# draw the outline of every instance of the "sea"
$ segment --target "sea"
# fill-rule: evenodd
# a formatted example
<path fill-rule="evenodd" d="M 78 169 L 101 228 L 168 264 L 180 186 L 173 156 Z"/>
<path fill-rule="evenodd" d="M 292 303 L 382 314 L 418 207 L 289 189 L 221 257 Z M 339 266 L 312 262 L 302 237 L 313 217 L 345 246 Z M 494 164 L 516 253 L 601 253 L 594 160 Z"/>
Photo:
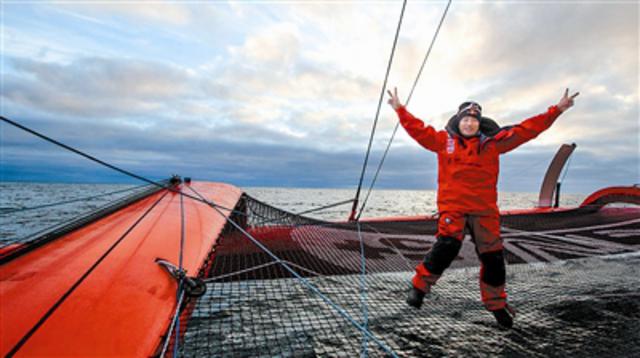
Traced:
<path fill-rule="evenodd" d="M 110 184 L 27 183 L 22 182 L 0 182 L 0 244 L 5 244 L 25 241 L 53 226 L 62 224 L 143 188 L 138 185 Z M 250 196 L 273 206 L 295 213 L 311 210 L 353 198 L 355 194 L 355 189 L 326 189 L 255 187 L 241 188 Z M 371 191 L 362 218 L 394 216 L 427 215 L 436 213 L 436 192 L 432 190 L 392 190 L 383 189 Z M 536 205 L 538 198 L 538 193 L 520 193 L 500 192 L 498 203 L 501 210 L 530 208 Z M 324 220 L 345 220 L 350 212 L 352 204 L 350 203 L 307 214 L 308 216 Z M 580 204 L 586 196 L 581 194 L 564 194 L 561 199 L 560 206 L 575 206 Z M 363 190 L 361 202 L 367 194 Z"/>

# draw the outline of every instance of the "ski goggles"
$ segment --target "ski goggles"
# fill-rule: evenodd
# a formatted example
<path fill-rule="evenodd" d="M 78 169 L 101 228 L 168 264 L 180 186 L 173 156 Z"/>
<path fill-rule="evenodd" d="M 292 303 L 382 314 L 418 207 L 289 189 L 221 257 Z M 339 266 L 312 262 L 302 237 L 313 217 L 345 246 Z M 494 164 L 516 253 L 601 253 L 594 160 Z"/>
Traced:
<path fill-rule="evenodd" d="M 482 113 L 482 108 L 478 103 L 474 102 L 463 102 L 459 107 L 458 115 L 466 115 L 473 116 L 477 118 L 480 118 Z"/>

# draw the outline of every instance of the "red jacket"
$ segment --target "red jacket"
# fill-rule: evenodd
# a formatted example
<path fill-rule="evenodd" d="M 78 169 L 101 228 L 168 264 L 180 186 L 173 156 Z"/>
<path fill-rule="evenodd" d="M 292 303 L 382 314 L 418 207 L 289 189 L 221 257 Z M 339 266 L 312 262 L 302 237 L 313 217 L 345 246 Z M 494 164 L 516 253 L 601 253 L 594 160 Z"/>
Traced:
<path fill-rule="evenodd" d="M 551 106 L 547 112 L 530 118 L 517 125 L 504 129 L 492 137 L 478 136 L 469 138 L 465 138 L 455 133 L 450 133 L 444 130 L 437 131 L 431 126 L 416 118 L 403 107 L 398 108 L 397 112 L 401 123 L 411 137 L 428 150 L 435 152 L 438 156 L 438 191 L 437 200 L 439 212 L 452 211 L 480 214 L 494 214 L 498 212 L 497 201 L 497 182 L 499 171 L 499 155 L 505 153 L 534 138 L 549 127 L 562 112 L 555 106 Z"/>

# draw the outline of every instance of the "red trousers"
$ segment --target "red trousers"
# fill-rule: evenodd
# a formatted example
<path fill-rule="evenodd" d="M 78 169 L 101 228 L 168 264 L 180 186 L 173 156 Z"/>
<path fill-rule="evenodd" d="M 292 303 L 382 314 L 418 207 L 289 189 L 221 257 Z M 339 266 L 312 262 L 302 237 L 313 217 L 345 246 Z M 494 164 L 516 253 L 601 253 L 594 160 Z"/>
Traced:
<path fill-rule="evenodd" d="M 466 231 L 470 233 L 481 263 L 480 276 L 480 288 L 482 301 L 486 308 L 491 311 L 505 308 L 507 296 L 505 290 L 505 264 L 503 254 L 503 245 L 500 236 L 500 226 L 498 213 L 494 213 L 477 215 L 465 214 L 458 212 L 441 212 L 438 224 L 437 241 L 426 256 L 423 262 L 416 267 L 416 273 L 412 281 L 414 287 L 428 293 L 444 271 L 457 256 L 462 244 Z"/>

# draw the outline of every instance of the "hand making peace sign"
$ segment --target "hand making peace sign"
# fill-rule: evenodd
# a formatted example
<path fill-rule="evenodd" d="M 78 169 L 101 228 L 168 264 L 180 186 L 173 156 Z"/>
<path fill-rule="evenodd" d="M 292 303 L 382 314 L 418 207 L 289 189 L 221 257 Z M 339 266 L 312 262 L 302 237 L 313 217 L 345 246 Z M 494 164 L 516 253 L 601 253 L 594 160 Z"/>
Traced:
<path fill-rule="evenodd" d="M 390 97 L 390 99 L 388 101 L 388 102 L 392 107 L 395 110 L 403 106 L 400 102 L 397 92 L 397 87 L 394 87 L 394 91 L 393 93 L 389 90 L 387 90 L 387 92 Z"/>
<path fill-rule="evenodd" d="M 558 109 L 562 112 L 566 111 L 568 109 L 574 105 L 574 98 L 578 96 L 580 92 L 577 92 L 574 94 L 570 96 L 568 95 L 569 91 L 567 87 L 563 96 L 557 105 Z"/>

